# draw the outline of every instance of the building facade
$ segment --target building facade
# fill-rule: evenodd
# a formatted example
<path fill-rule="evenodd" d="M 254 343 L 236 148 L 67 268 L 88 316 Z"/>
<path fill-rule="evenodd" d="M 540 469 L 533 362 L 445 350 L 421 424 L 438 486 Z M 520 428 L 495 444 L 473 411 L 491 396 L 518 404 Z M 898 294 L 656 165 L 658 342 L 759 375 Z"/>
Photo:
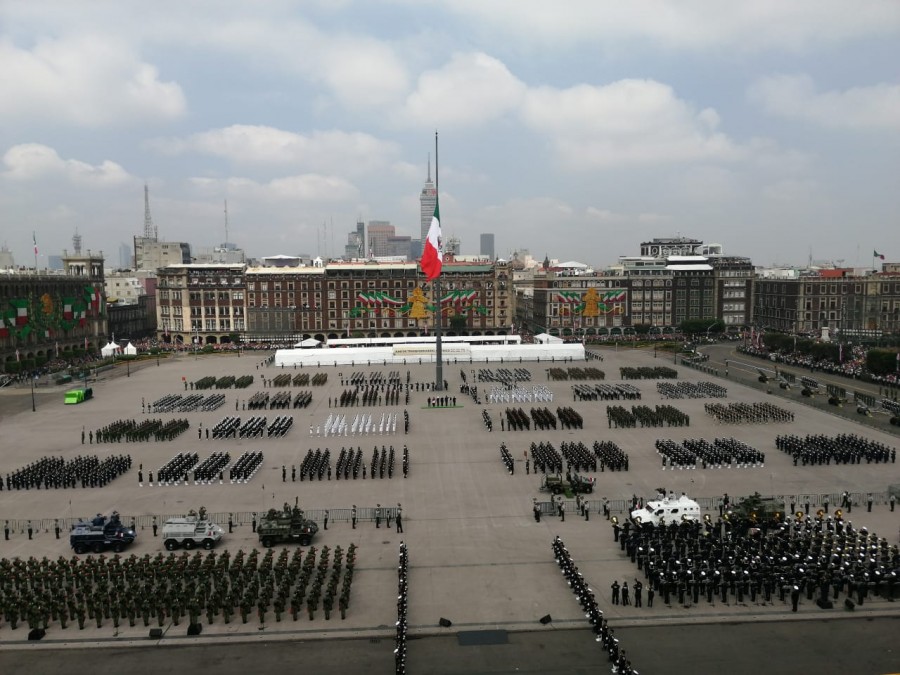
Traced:
<path fill-rule="evenodd" d="M 174 264 L 191 264 L 191 249 L 190 244 L 183 242 L 170 242 L 158 241 L 155 237 L 134 236 L 134 269 L 151 271 Z"/>
<path fill-rule="evenodd" d="M 158 270 L 157 287 L 157 338 L 166 343 L 218 344 L 231 342 L 246 329 L 245 302 L 245 264 L 175 264 Z"/>
<path fill-rule="evenodd" d="M 759 279 L 754 280 L 754 302 L 753 321 L 758 327 L 784 332 L 819 336 L 825 328 L 831 336 L 842 336 L 848 339 L 867 338 L 900 333 L 900 274 L 878 273 L 865 276 L 845 276 L 841 270 L 823 270 L 797 278 Z"/>
<path fill-rule="evenodd" d="M 247 341 L 291 344 L 310 337 L 323 341 L 344 337 L 397 337 L 422 335 L 433 331 L 437 305 L 431 295 L 431 291 L 416 263 L 377 263 L 371 262 L 332 263 L 323 267 L 301 267 L 290 269 L 252 268 L 247 270 Z M 442 271 L 441 325 L 446 334 L 492 335 L 509 333 L 513 318 L 510 296 L 509 270 L 507 264 L 487 265 L 447 261 Z"/>
<path fill-rule="evenodd" d="M 63 274 L 40 274 L 32 270 L 0 275 L 0 363 L 6 372 L 33 369 L 58 356 L 71 356 L 81 354 L 82 350 L 97 351 L 104 343 L 108 332 L 107 311 L 104 294 L 103 257 L 90 254 L 86 255 L 63 255 Z"/>

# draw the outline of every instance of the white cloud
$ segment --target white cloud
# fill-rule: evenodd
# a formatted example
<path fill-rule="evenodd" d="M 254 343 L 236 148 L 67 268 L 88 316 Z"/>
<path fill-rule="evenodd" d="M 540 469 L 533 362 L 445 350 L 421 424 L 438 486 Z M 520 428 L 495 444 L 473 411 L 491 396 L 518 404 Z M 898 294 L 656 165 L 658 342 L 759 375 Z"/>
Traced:
<path fill-rule="evenodd" d="M 350 34 L 338 31 L 329 32 L 297 17 L 257 17 L 255 11 L 253 17 L 237 17 L 210 24 L 205 32 L 196 36 L 192 28 L 190 38 L 223 53 L 239 54 L 269 71 L 296 73 L 309 81 L 321 84 L 346 107 L 356 109 L 387 105 L 401 100 L 410 85 L 406 66 L 390 42 L 379 40 L 363 34 Z"/>
<path fill-rule="evenodd" d="M 574 169 L 588 169 L 614 166 L 704 160 L 729 160 L 737 158 L 741 152 L 727 136 L 715 131 L 719 119 L 714 110 L 707 109 L 697 112 L 686 102 L 678 98 L 670 86 L 651 80 L 629 80 L 615 82 L 604 86 L 580 85 L 565 89 L 543 87 L 531 90 L 526 95 L 523 116 L 529 126 L 548 137 L 560 163 Z"/>
<path fill-rule="evenodd" d="M 311 203 L 332 202 L 345 202 L 358 198 L 358 190 L 354 185 L 341 177 L 315 174 L 301 174 L 279 178 L 266 182 L 261 182 L 250 178 L 236 177 L 221 180 L 202 177 L 192 178 L 190 182 L 204 194 L 217 196 L 223 194 L 246 200 L 266 201 L 270 200 L 285 201 L 299 201 Z"/>
<path fill-rule="evenodd" d="M 433 126 L 464 125 L 483 125 L 510 112 L 519 106 L 526 89 L 525 85 L 512 74 L 502 62 L 484 53 L 456 53 L 447 64 L 439 69 L 424 72 L 418 79 L 416 90 L 409 95 L 405 108 L 406 116 L 417 123 Z"/>
<path fill-rule="evenodd" d="M 63 160 L 53 148 L 39 144 L 21 144 L 12 147 L 3 155 L 3 163 L 7 169 L 1 174 L 4 178 L 22 181 L 33 181 L 47 178 L 56 179 L 62 178 L 74 184 L 92 187 L 117 187 L 135 179 L 117 163 L 107 160 L 96 166 L 75 159 Z"/>
<path fill-rule="evenodd" d="M 812 78 L 806 75 L 776 75 L 759 79 L 748 90 L 748 97 L 770 115 L 809 122 L 828 128 L 871 129 L 900 130 L 900 85 L 883 83 L 840 90 L 818 92 Z"/>
<path fill-rule="evenodd" d="M 194 134 L 186 138 L 158 139 L 148 142 L 147 146 L 167 154 L 181 154 L 191 151 L 221 157 L 235 163 L 270 164 L 289 164 L 351 174 L 385 165 L 399 154 L 397 145 L 360 132 L 320 131 L 305 135 L 266 126 L 236 124 L 231 126 Z"/>
<path fill-rule="evenodd" d="M 900 10 L 896 3 L 877 0 L 859 0 L 850 5 L 842 0 L 757 0 L 741 3 L 712 0 L 645 0 L 641 2 L 599 2 L 595 0 L 567 0 L 563 12 L 557 4 L 540 0 L 448 0 L 444 3 L 448 11 L 463 15 L 495 40 L 515 40 L 538 49 L 546 43 L 556 48 L 562 41 L 569 46 L 584 43 L 613 45 L 638 39 L 667 48 L 688 49 L 726 48 L 732 50 L 753 50 L 770 47 L 797 50 L 819 45 L 881 35 L 897 34 L 900 29 Z"/>
<path fill-rule="evenodd" d="M 178 83 L 161 81 L 155 67 L 138 59 L 126 43 L 106 37 L 85 35 L 58 39 L 41 39 L 30 49 L 20 49 L 8 39 L 0 39 L 0 70 L 4 75 L 0 80 L 0 120 L 12 121 L 38 119 L 51 119 L 56 123 L 88 127 L 111 125 L 126 126 L 139 122 L 172 120 L 184 114 L 186 106 L 184 95 Z"/>

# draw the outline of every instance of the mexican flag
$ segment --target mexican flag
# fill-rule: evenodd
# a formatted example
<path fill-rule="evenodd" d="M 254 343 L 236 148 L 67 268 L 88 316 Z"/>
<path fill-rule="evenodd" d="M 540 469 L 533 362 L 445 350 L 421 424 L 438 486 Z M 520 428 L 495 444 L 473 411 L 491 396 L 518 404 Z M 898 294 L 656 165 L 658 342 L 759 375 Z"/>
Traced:
<path fill-rule="evenodd" d="M 68 321 L 73 319 L 74 315 L 74 305 L 75 299 L 73 298 L 67 297 L 63 299 L 63 319 Z"/>
<path fill-rule="evenodd" d="M 885 256 L 884 255 L 877 252 L 878 251 L 873 251 L 873 257 L 883 260 L 885 259 Z"/>
<path fill-rule="evenodd" d="M 15 324 L 18 326 L 22 326 L 28 323 L 29 318 L 28 315 L 28 303 L 27 299 L 12 299 L 8 302 L 15 308 Z"/>
<path fill-rule="evenodd" d="M 423 245 L 423 253 L 420 261 L 421 267 L 426 276 L 429 281 L 433 280 L 440 276 L 442 265 L 442 242 L 440 221 L 439 206 L 438 202 L 436 201 L 435 209 L 427 237 Z"/>

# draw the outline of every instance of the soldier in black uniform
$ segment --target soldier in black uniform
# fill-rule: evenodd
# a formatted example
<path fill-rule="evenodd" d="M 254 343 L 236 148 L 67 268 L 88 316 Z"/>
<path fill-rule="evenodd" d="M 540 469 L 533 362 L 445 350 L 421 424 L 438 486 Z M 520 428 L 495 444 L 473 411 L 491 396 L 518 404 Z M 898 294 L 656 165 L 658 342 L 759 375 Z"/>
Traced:
<path fill-rule="evenodd" d="M 352 529 L 356 529 L 357 513 L 357 509 L 356 505 L 353 505 L 351 511 L 351 515 Z"/>
<path fill-rule="evenodd" d="M 620 588 L 619 584 L 616 579 L 611 585 L 612 595 L 612 604 L 617 605 L 619 604 L 619 598 Z"/>
<path fill-rule="evenodd" d="M 402 507 L 399 502 L 397 506 L 397 511 L 395 520 L 396 522 L 396 529 L 397 533 L 404 533 L 402 522 Z"/>

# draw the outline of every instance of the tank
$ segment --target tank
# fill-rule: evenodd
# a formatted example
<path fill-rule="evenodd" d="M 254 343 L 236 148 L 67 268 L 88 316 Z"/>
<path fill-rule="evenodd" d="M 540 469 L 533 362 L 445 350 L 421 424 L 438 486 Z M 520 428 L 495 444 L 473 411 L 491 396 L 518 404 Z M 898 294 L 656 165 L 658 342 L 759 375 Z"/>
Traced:
<path fill-rule="evenodd" d="M 313 521 L 305 518 L 304 512 L 296 504 L 293 508 L 286 502 L 282 510 L 270 509 L 260 521 L 257 527 L 257 534 L 262 545 L 267 548 L 279 543 L 297 541 L 302 546 L 308 546 L 318 531 L 318 525 Z"/>
<path fill-rule="evenodd" d="M 199 512 L 192 510 L 184 517 L 168 519 L 164 524 L 162 530 L 162 536 L 165 548 L 171 551 L 183 546 L 187 551 L 201 545 L 205 550 L 211 550 L 222 537 L 224 530 L 218 525 L 207 519 L 207 513 L 205 507 L 200 507 Z"/>

